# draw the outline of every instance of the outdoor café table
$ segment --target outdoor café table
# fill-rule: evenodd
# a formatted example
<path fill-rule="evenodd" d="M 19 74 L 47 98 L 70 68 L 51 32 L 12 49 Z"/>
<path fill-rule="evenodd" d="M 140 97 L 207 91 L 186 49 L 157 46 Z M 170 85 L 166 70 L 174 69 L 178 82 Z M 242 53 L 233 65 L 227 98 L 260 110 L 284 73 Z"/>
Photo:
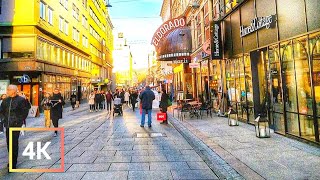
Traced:
<path fill-rule="evenodd" d="M 195 116 L 198 118 L 200 117 L 200 109 L 201 103 L 200 103 L 196 101 L 192 101 L 192 102 L 187 103 L 191 105 L 190 115 L 191 119 L 194 115 Z"/>

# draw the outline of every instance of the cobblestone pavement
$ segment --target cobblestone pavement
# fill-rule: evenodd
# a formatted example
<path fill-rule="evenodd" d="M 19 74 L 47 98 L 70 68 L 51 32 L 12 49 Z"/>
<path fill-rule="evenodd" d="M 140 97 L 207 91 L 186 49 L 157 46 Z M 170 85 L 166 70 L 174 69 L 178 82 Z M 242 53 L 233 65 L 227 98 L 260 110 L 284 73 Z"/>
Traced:
<path fill-rule="evenodd" d="M 210 169 L 202 155 L 171 125 L 161 125 L 153 119 L 152 128 L 148 128 L 146 124 L 144 128 L 139 127 L 140 117 L 139 111 L 133 113 L 130 109 L 126 109 L 123 116 L 110 117 L 109 113 L 105 111 L 90 113 L 86 110 L 80 109 L 66 115 L 59 125 L 65 128 L 65 173 L 13 173 L 7 174 L 7 151 L 1 135 L 0 150 L 1 174 L 2 179 L 66 179 L 88 179 L 92 180 L 97 179 L 181 179 L 217 179 L 222 177 L 218 169 Z M 20 139 L 20 155 L 18 161 L 18 168 L 25 168 L 29 169 L 40 168 L 59 168 L 61 159 L 59 155 L 60 149 L 58 137 L 53 137 L 53 132 L 46 132 L 38 133 L 27 132 L 25 136 Z M 25 157 L 21 157 L 21 153 L 29 140 L 40 141 L 52 141 L 47 150 L 52 159 L 43 161 L 26 159 Z M 38 123 L 30 123 L 28 127 L 42 127 L 43 121 L 35 118 Z"/>
<path fill-rule="evenodd" d="M 256 138 L 255 133 L 254 126 L 240 122 L 240 126 L 232 127 L 228 126 L 227 122 L 227 118 L 220 117 L 216 117 L 200 119 L 187 119 L 184 121 L 180 121 L 171 116 L 171 123 L 186 137 L 191 137 L 193 141 L 199 144 L 202 149 L 210 148 L 211 152 L 207 150 L 205 152 L 210 152 L 209 159 L 215 159 L 209 165 L 220 169 L 224 176 L 228 178 L 238 177 L 234 170 L 239 174 L 246 179 L 306 179 L 320 179 L 320 148 L 292 139 L 276 134 L 272 132 L 271 138 Z"/>

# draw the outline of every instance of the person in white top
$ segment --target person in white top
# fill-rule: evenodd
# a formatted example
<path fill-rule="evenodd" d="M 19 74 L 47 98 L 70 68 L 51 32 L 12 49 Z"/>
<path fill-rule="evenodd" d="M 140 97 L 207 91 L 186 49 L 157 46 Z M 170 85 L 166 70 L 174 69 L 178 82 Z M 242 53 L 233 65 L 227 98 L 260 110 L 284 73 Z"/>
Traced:
<path fill-rule="evenodd" d="M 127 90 L 124 95 L 124 100 L 126 104 L 127 105 L 128 105 L 130 96 L 130 94 Z"/>
<path fill-rule="evenodd" d="M 90 112 L 94 111 L 95 109 L 95 103 L 94 99 L 95 101 L 95 96 L 94 92 L 91 92 L 88 99 L 88 103 L 90 107 Z"/>

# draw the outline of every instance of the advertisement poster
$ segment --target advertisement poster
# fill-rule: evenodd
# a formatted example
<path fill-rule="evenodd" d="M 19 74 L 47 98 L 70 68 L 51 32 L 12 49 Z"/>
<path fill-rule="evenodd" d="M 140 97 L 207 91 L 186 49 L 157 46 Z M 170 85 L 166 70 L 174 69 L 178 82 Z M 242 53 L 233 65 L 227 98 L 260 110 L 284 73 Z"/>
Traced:
<path fill-rule="evenodd" d="M 9 84 L 10 83 L 9 80 L 0 80 L 0 95 L 5 94 L 6 94 L 6 91 L 7 87 Z"/>

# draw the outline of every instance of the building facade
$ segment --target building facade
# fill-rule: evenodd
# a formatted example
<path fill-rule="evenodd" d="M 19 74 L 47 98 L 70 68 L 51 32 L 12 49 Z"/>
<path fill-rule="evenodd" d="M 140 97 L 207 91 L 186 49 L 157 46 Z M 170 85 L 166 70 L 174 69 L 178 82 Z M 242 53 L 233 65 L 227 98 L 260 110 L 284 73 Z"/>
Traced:
<path fill-rule="evenodd" d="M 0 28 L 1 51 L 0 64 L 0 80 L 18 85 L 19 89 L 25 93 L 33 105 L 38 106 L 45 92 L 51 93 L 54 88 L 59 88 L 64 98 L 68 101 L 72 93 L 77 94 L 79 100 L 85 99 L 93 85 L 102 85 L 100 81 L 106 82 L 111 78 L 112 64 L 112 53 L 113 46 L 112 25 L 104 1 L 100 0 L 84 0 L 80 1 L 76 0 L 43 0 L 39 1 L 33 0 L 28 3 L 21 0 L 16 0 L 12 1 L 1 1 Z"/>
<path fill-rule="evenodd" d="M 319 143 L 320 108 L 319 67 L 320 22 L 318 13 L 320 9 L 319 0 L 270 0 L 204 0 L 189 2 L 172 0 L 170 5 L 171 17 L 186 16 L 186 23 L 191 30 L 192 40 L 191 63 L 174 67 L 175 79 L 175 88 L 180 88 L 179 77 L 184 83 L 191 76 L 193 95 L 197 97 L 201 96 L 212 103 L 214 108 L 223 112 L 227 111 L 229 105 L 223 102 L 225 98 L 229 98 L 232 108 L 238 113 L 238 117 L 244 122 L 253 123 L 259 114 L 265 114 L 275 132 L 285 135 L 299 138 L 314 142 Z M 189 90 L 185 85 L 180 89 L 184 91 Z M 206 51 L 208 46 L 212 51 Z M 181 76 L 175 74 L 183 72 Z M 180 10 L 183 6 L 185 9 Z"/>

